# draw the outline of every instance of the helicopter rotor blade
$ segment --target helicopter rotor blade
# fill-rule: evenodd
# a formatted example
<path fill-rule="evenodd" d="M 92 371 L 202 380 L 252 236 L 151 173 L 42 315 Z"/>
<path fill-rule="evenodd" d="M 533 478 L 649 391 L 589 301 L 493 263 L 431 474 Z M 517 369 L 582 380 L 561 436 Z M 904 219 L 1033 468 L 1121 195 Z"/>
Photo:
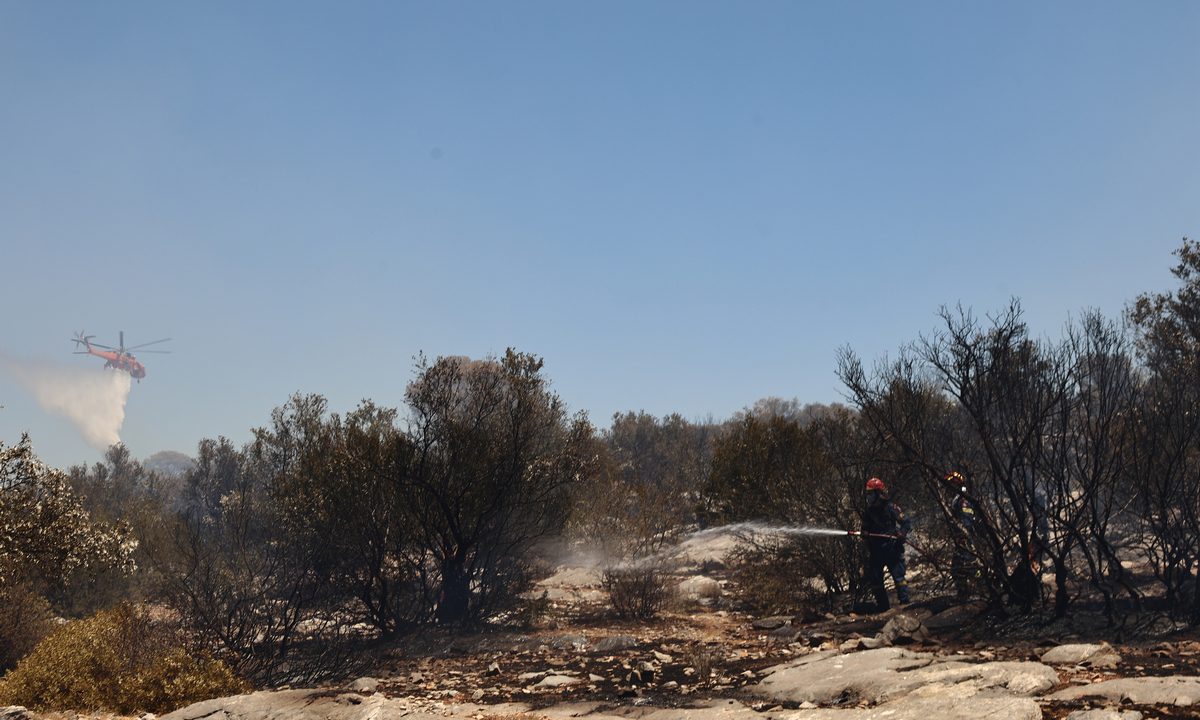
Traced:
<path fill-rule="evenodd" d="M 144 343 L 134 346 L 123 348 L 126 350 L 133 350 L 164 342 L 171 340 L 171 338 L 165 338 L 158 340 Z"/>
<path fill-rule="evenodd" d="M 108 350 L 116 351 L 117 349 L 110 346 L 105 345 L 92 342 L 94 343 L 90 343 L 91 347 L 96 348 L 100 348 Z"/>
<path fill-rule="evenodd" d="M 171 351 L 153 350 L 142 350 L 138 352 L 139 355 L 147 353 L 164 354 L 171 354 Z"/>

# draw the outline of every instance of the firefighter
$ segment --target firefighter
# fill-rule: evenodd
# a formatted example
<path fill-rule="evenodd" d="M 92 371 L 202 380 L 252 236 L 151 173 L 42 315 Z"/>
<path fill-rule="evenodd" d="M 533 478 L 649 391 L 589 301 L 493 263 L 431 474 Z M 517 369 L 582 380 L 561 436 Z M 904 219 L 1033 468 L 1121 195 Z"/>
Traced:
<path fill-rule="evenodd" d="M 911 529 L 911 524 L 900 507 L 889 499 L 886 486 L 880 478 L 870 478 L 865 485 L 865 507 L 862 518 L 862 532 L 868 546 L 867 580 L 874 593 L 877 612 L 887 611 L 890 606 L 888 595 L 884 584 L 884 567 L 891 574 L 900 605 L 908 604 L 910 598 L 905 576 L 904 549 L 905 538 Z"/>
<path fill-rule="evenodd" d="M 951 565 L 951 575 L 954 582 L 957 598 L 963 600 L 980 591 L 979 585 L 982 575 L 982 569 L 975 552 L 975 541 L 978 525 L 982 520 L 977 513 L 975 506 L 968 495 L 966 478 L 958 471 L 951 471 L 943 479 L 954 488 L 955 494 L 949 505 L 953 527 L 952 537 L 954 548 Z"/>

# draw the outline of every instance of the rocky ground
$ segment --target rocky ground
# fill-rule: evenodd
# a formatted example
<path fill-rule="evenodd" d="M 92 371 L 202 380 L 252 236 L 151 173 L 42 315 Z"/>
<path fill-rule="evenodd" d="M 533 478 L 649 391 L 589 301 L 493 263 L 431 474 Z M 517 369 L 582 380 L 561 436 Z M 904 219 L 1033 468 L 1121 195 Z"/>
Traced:
<path fill-rule="evenodd" d="M 1096 620 L 1081 614 L 1051 623 L 1025 618 L 998 625 L 980 616 L 981 607 L 934 597 L 880 615 L 827 617 L 802 624 L 789 617 L 753 617 L 730 609 L 725 581 L 698 573 L 714 564 L 701 554 L 680 586 L 681 602 L 671 613 L 649 622 L 615 621 L 607 612 L 597 570 L 566 566 L 542 584 L 550 609 L 535 633 L 496 631 L 467 636 L 431 633 L 379 651 L 370 677 L 322 688 L 284 689 L 204 702 L 166 715 L 162 720 L 265 720 L 279 718 L 350 720 L 457 718 L 476 720 L 556 720 L 568 718 L 659 720 L 826 720 L 969 718 L 1104 720 L 1150 718 L 1200 718 L 1200 643 L 1183 629 L 1162 623 L 1141 628 L 1139 641 L 1109 644 Z M 17 711 L 0 709 L 0 719 L 35 716 Z"/>

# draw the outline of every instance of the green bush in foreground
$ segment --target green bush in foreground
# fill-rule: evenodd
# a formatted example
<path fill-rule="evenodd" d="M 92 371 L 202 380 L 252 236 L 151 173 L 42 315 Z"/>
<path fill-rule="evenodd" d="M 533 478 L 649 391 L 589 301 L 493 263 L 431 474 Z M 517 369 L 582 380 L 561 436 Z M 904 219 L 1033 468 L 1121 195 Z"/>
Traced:
<path fill-rule="evenodd" d="M 19 660 L 31 652 L 53 627 L 51 608 L 46 600 L 24 585 L 5 585 L 0 582 L 0 673 L 16 666 Z"/>
<path fill-rule="evenodd" d="M 224 663 L 208 658 L 191 658 L 173 633 L 151 621 L 144 610 L 126 605 L 62 626 L 46 637 L 16 668 L 0 680 L 0 705 L 15 704 L 43 710 L 106 710 L 124 714 L 143 712 L 166 712 L 200 700 L 243 692 L 249 688 Z"/>

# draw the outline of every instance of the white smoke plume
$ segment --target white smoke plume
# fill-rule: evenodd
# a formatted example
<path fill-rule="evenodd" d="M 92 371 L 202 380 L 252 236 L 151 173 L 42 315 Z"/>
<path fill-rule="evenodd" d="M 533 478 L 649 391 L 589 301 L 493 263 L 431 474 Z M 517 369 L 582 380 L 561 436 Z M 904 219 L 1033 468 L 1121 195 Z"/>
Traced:
<path fill-rule="evenodd" d="M 4 365 L 32 394 L 44 410 L 65 417 L 75 425 L 89 444 L 101 451 L 120 441 L 119 433 L 125 417 L 125 407 L 131 388 L 131 377 L 123 371 L 73 367 L 47 363 L 4 358 Z"/>

